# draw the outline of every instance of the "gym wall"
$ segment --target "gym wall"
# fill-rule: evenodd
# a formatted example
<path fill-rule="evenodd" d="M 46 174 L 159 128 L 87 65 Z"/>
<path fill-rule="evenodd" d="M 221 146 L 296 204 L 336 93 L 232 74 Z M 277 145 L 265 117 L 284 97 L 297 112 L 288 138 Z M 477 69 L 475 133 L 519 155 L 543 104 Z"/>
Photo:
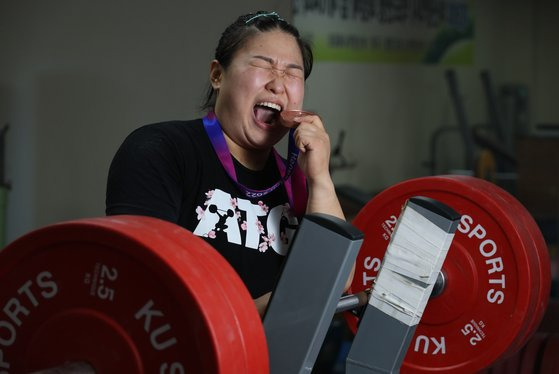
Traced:
<path fill-rule="evenodd" d="M 209 62 L 222 29 L 239 14 L 258 9 L 274 9 L 285 15 L 290 14 L 290 2 L 263 0 L 186 2 L 175 0 L 158 3 L 145 0 L 122 2 L 99 1 L 93 2 L 61 0 L 47 2 L 23 1 L 0 2 L 0 126 L 9 123 L 6 154 L 6 176 L 12 185 L 7 204 L 7 242 L 37 227 L 63 220 L 103 215 L 106 175 L 110 161 L 120 143 L 131 130 L 145 123 L 199 116 L 198 108 L 205 90 Z M 434 128 L 456 123 L 445 83 L 443 66 L 332 63 L 318 62 L 307 84 L 306 108 L 319 111 L 329 129 L 333 145 L 341 129 L 346 130 L 343 154 L 357 165 L 353 168 L 336 171 L 333 176 L 337 183 L 351 184 L 371 193 L 401 180 L 428 174 L 430 170 L 421 164 L 428 159 L 428 142 Z M 471 124 L 488 120 L 479 75 L 480 69 L 489 69 L 496 84 L 517 83 L 527 85 L 530 97 L 530 124 L 559 121 L 558 107 L 552 101 L 552 93 L 559 85 L 559 52 L 556 48 L 559 28 L 552 18 L 559 6 L 553 1 L 476 1 L 476 63 L 472 66 L 456 67 L 465 107 Z M 443 167 L 451 169 L 462 162 L 461 145 L 457 136 L 443 151 Z"/>

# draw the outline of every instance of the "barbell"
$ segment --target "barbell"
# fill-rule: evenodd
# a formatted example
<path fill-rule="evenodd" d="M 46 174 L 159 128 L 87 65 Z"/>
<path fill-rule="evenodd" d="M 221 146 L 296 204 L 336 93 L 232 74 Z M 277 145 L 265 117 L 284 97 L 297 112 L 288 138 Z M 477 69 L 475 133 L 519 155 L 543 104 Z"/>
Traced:
<path fill-rule="evenodd" d="M 244 285 L 230 265 L 204 240 L 173 224 L 152 218 L 137 216 L 115 216 L 77 220 L 51 225 L 22 236 L 0 252 L 0 373 L 34 372 L 68 363 L 88 363 L 96 372 L 219 373 L 265 373 L 270 371 L 266 338 L 260 318 Z M 402 207 L 411 196 L 421 195 L 435 199 L 455 209 L 462 217 L 441 273 L 437 294 L 432 294 L 402 366 L 402 372 L 475 372 L 514 355 L 533 335 L 545 312 L 550 290 L 550 265 L 545 242 L 534 220 L 520 203 L 505 191 L 486 181 L 465 176 L 439 176 L 414 179 L 397 184 L 378 194 L 359 213 L 353 223 L 365 236 L 357 257 L 355 274 L 350 292 L 362 296 L 349 307 L 364 304 L 363 293 L 372 287 Z M 344 312 L 351 331 L 357 331 L 360 319 L 355 313 Z M 338 311 L 348 308 L 341 299 Z"/>
<path fill-rule="evenodd" d="M 371 286 L 380 267 L 386 245 L 396 222 L 402 203 L 411 196 L 419 194 L 439 200 L 454 208 L 462 217 L 442 270 L 446 280 L 444 288 L 439 296 L 430 300 L 403 364 L 402 371 L 409 372 L 441 371 L 474 372 L 514 354 L 526 343 L 541 321 L 549 298 L 551 281 L 549 257 L 545 241 L 532 216 L 512 195 L 493 184 L 473 177 L 453 175 L 421 178 L 405 181 L 389 188 L 377 195 L 358 213 L 353 224 L 364 232 L 365 239 L 357 258 L 355 275 L 350 290 L 355 292 Z M 357 320 L 348 314 L 348 324 L 355 332 Z"/>

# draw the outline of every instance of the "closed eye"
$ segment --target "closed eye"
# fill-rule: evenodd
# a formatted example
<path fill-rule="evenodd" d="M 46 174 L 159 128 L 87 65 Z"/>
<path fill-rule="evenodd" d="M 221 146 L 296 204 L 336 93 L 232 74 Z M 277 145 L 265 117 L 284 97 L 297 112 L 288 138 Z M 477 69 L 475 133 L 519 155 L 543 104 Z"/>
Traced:
<path fill-rule="evenodd" d="M 285 69 L 276 68 L 276 64 L 273 59 L 265 56 L 255 55 L 251 61 L 251 65 L 255 67 L 269 70 L 271 72 L 275 71 L 282 72 L 287 76 L 291 78 L 304 79 L 304 70 L 300 65 L 292 63 L 286 65 Z"/>

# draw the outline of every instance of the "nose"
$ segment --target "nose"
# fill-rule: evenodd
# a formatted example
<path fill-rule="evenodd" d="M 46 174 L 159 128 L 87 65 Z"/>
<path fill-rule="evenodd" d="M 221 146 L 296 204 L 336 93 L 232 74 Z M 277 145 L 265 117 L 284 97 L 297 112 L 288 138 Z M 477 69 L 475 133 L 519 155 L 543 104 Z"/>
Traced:
<path fill-rule="evenodd" d="M 285 70 L 281 69 L 272 68 L 272 74 L 270 74 L 270 79 L 266 86 L 267 89 L 276 94 L 283 93 L 285 90 L 285 77 L 286 73 Z"/>

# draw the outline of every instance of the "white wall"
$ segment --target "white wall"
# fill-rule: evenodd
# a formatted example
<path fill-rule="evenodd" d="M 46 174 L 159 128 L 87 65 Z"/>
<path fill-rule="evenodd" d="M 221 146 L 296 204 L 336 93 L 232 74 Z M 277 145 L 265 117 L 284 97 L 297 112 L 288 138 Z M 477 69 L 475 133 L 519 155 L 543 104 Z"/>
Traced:
<path fill-rule="evenodd" d="M 205 88 L 208 65 L 222 29 L 239 14 L 258 9 L 274 9 L 285 15 L 290 13 L 290 1 L 219 1 L 191 2 L 175 0 L 156 2 L 145 0 L 123 2 L 71 0 L 39 1 L 22 0 L 0 3 L 0 125 L 9 122 L 11 126 L 7 139 L 7 174 L 12 183 L 7 212 L 7 237 L 9 241 L 32 229 L 54 222 L 82 217 L 103 215 L 106 175 L 111 158 L 126 134 L 142 124 L 171 119 L 184 119 L 197 116 Z M 336 182 L 356 184 L 366 191 L 375 191 L 401 180 L 427 174 L 429 170 L 420 164 L 428 158 L 428 141 L 433 128 L 455 122 L 441 67 L 326 63 L 318 62 L 308 83 L 306 108 L 317 110 L 323 117 L 335 144 L 339 129 L 348 130 L 344 152 L 349 159 L 357 162 L 357 167 L 334 173 Z M 557 40 L 559 33 L 549 9 L 558 10 L 555 1 L 544 0 L 534 3 L 522 0 L 481 0 L 476 3 L 476 65 L 457 69 L 467 113 L 472 123 L 486 121 L 484 101 L 478 76 L 480 68 L 489 68 L 496 84 L 511 82 L 524 83 L 530 88 L 531 99 L 547 97 L 534 103 L 532 121 L 559 122 L 558 108 L 550 97 L 559 85 Z M 461 163 L 461 152 L 456 145 L 447 147 L 442 166 L 450 168 Z"/>
<path fill-rule="evenodd" d="M 345 152 L 349 159 L 358 162 L 355 168 L 337 172 L 333 175 L 336 182 L 356 184 L 367 191 L 377 191 L 402 180 L 426 175 L 430 170 L 422 164 L 429 158 L 429 142 L 433 130 L 444 125 L 458 126 L 444 74 L 448 66 L 323 63 L 318 65 L 311 79 L 307 96 L 307 107 L 319 109 L 330 127 L 334 140 L 341 128 L 348 130 Z M 471 66 L 451 67 L 456 71 L 460 90 L 468 121 L 471 125 L 487 123 L 488 119 L 485 98 L 479 74 L 484 68 L 489 71 L 495 87 L 505 83 L 516 83 L 525 84 L 531 92 L 542 89 L 541 85 L 535 88 L 536 76 L 544 73 L 535 67 L 539 60 L 535 53 L 536 44 L 540 42 L 534 33 L 534 5 L 530 2 L 520 0 L 510 1 L 492 1 L 475 2 L 475 64 Z M 440 144 L 441 155 L 438 159 L 438 171 L 463 168 L 464 163 L 464 152 L 458 132 L 442 136 Z M 551 41 L 559 42 L 559 32 L 546 39 L 546 53 L 550 53 Z M 546 74 L 559 75 L 555 70 L 547 67 Z M 559 52 L 554 46 L 553 51 L 556 60 Z M 554 115 L 555 121 L 559 123 L 559 115 Z M 541 113 L 535 113 L 535 119 Z"/>

